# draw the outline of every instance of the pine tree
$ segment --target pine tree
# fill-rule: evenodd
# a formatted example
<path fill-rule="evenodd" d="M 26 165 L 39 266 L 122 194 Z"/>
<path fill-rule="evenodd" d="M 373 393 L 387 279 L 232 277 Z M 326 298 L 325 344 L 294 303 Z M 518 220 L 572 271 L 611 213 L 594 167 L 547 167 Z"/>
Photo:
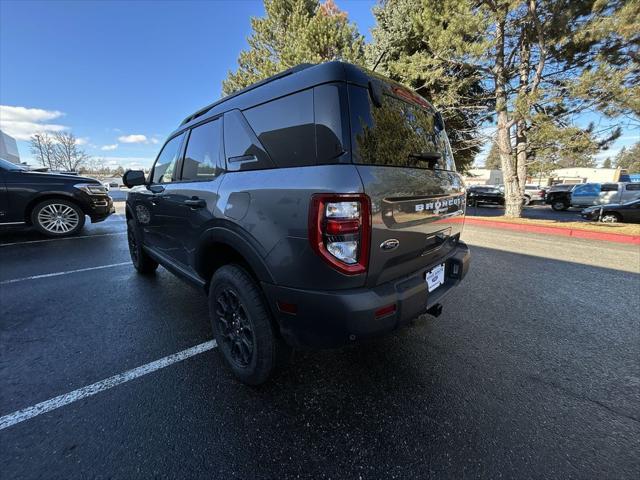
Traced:
<path fill-rule="evenodd" d="M 627 170 L 627 173 L 640 173 L 640 141 L 628 149 L 624 146 L 616 156 L 614 161 L 615 167 Z"/>
<path fill-rule="evenodd" d="M 264 0 L 266 16 L 251 18 L 251 24 L 253 32 L 248 39 L 249 48 L 240 52 L 238 62 L 239 68 L 234 72 L 229 72 L 227 77 L 223 82 L 223 93 L 228 94 L 301 63 L 320 63 L 324 61 L 341 60 L 358 64 L 364 64 L 364 38 L 357 30 L 356 26 L 349 21 L 346 13 L 338 9 L 333 0 L 325 0 L 322 4 L 317 0 Z"/>
<path fill-rule="evenodd" d="M 420 1 L 414 0 L 383 1 L 373 10 L 377 26 L 372 30 L 373 42 L 366 49 L 367 62 L 369 67 L 415 89 L 420 94 L 427 99 L 442 113 L 451 144 L 458 170 L 463 171 L 470 167 L 485 140 L 480 136 L 480 128 L 485 115 L 486 108 L 477 105 L 477 97 L 486 98 L 481 80 L 473 70 L 460 68 L 456 65 L 443 65 L 436 71 L 427 71 L 429 49 L 425 42 L 425 37 L 420 34 L 411 19 L 420 8 Z"/>
<path fill-rule="evenodd" d="M 557 0 L 550 2 L 535 0 L 387 0 L 382 2 L 385 9 L 399 8 L 408 12 L 404 25 L 390 24 L 399 31 L 395 41 L 419 47 L 402 49 L 398 61 L 401 68 L 419 71 L 424 85 L 446 85 L 446 91 L 452 94 L 462 92 L 464 85 L 479 83 L 482 88 L 474 95 L 460 94 L 450 102 L 453 107 L 458 103 L 466 109 L 484 111 L 483 121 L 497 124 L 496 139 L 504 176 L 507 216 L 521 216 L 521 198 L 527 176 L 527 167 L 535 163 L 546 164 L 552 158 L 569 158 L 577 153 L 588 157 L 592 150 L 605 147 L 620 132 L 614 129 L 607 138 L 601 140 L 593 129 L 581 129 L 571 123 L 573 115 L 581 110 L 600 105 L 587 91 L 574 91 L 574 86 L 596 60 L 602 58 L 613 69 L 624 69 L 624 58 L 618 58 L 611 52 L 614 45 L 621 48 L 621 35 L 613 29 L 596 28 L 604 18 L 615 18 L 625 6 L 624 0 Z M 587 33 L 598 29 L 599 35 Z"/>
<path fill-rule="evenodd" d="M 497 169 L 501 169 L 501 163 L 499 150 L 497 144 L 494 142 L 492 142 L 491 147 L 486 157 L 485 162 L 484 168 L 493 170 Z"/>

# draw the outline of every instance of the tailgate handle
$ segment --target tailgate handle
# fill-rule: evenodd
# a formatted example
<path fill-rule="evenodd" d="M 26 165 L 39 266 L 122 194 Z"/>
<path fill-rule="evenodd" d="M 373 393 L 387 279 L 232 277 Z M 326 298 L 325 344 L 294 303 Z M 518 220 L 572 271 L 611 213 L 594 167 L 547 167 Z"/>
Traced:
<path fill-rule="evenodd" d="M 435 241 L 432 245 L 428 245 L 427 249 L 421 255 L 425 255 L 441 247 L 447 240 L 451 235 L 451 227 L 446 229 L 438 232 L 428 237 L 427 238 L 427 242 Z"/>

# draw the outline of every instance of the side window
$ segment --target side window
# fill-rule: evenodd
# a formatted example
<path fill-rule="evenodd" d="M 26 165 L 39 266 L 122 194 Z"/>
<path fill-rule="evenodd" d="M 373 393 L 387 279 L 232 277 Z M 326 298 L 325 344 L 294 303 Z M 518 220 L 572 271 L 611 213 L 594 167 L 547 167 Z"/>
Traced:
<path fill-rule="evenodd" d="M 262 144 L 266 149 L 275 164 L 279 167 L 303 166 L 316 164 L 315 130 L 313 104 L 313 89 L 303 91 L 283 97 L 243 111 L 244 116 Z"/>
<path fill-rule="evenodd" d="M 188 141 L 182 169 L 181 180 L 209 180 L 215 178 L 219 173 L 218 161 L 220 153 L 221 129 L 221 120 L 217 119 L 196 127 L 192 129 Z"/>
<path fill-rule="evenodd" d="M 227 163 L 227 169 L 231 171 L 241 171 L 272 168 L 274 166 L 271 159 L 242 114 L 239 110 L 233 110 L 224 114 L 224 146 Z"/>
<path fill-rule="evenodd" d="M 601 189 L 602 193 L 603 192 L 615 191 L 614 192 L 618 191 L 618 184 L 602 184 Z"/>
<path fill-rule="evenodd" d="M 600 191 L 600 184 L 587 184 L 578 186 L 573 190 L 572 195 L 579 196 L 585 196 L 598 195 Z"/>
<path fill-rule="evenodd" d="M 166 143 L 157 159 L 153 168 L 152 183 L 168 183 L 172 181 L 181 147 L 184 134 L 180 134 Z"/>
<path fill-rule="evenodd" d="M 640 191 L 640 183 L 631 183 L 626 185 L 626 190 L 629 191 Z"/>

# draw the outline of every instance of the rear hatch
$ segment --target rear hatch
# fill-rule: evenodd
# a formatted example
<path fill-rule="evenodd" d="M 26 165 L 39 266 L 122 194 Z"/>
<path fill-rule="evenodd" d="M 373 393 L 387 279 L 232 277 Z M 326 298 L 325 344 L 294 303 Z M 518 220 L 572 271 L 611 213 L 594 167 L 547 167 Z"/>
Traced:
<path fill-rule="evenodd" d="M 455 248 L 463 225 L 465 202 L 465 190 L 460 176 L 456 173 L 452 154 L 441 118 L 426 101 L 411 91 L 399 85 L 376 80 L 367 87 L 353 84 L 349 85 L 353 161 L 362 179 L 364 191 L 371 199 L 372 231 L 367 286 L 378 285 L 440 264 L 442 259 Z"/>

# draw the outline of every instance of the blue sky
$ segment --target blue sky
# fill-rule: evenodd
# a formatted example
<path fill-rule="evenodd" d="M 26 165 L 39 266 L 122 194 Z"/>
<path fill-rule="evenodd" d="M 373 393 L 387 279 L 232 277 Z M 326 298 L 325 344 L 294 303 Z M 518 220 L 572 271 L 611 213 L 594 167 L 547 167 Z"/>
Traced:
<path fill-rule="evenodd" d="M 79 138 L 90 155 L 104 158 L 113 165 L 134 166 L 149 166 L 163 140 L 185 116 L 220 97 L 222 81 L 230 69 L 235 69 L 238 52 L 247 46 L 246 39 L 251 32 L 249 17 L 264 15 L 262 1 L 52 1 L 22 1 L 0 0 L 0 106 L 0 126 L 17 139 L 22 160 L 30 160 L 27 138 L 36 130 L 70 130 Z M 336 0 L 337 4 L 369 39 L 374 20 L 370 10 L 376 0 Z M 626 131 L 610 152 L 602 154 L 600 158 L 612 155 L 623 145 L 635 142 L 637 131 Z"/>
<path fill-rule="evenodd" d="M 35 128 L 33 124 L 48 125 L 50 130 L 65 127 L 81 138 L 88 153 L 128 166 L 138 164 L 149 165 L 163 140 L 185 116 L 221 96 L 221 83 L 230 68 L 235 70 L 237 57 L 251 31 L 249 17 L 264 15 L 262 1 L 200 1 L 184 2 L 162 1 L 117 2 L 97 1 L 41 2 L 0 0 L 0 105 L 38 110 L 2 109 L 3 130 L 26 139 Z M 337 1 L 338 6 L 347 12 L 363 34 L 373 26 L 372 1 Z M 28 142 L 19 139 L 18 145 L 22 159 L 30 159 Z"/>

